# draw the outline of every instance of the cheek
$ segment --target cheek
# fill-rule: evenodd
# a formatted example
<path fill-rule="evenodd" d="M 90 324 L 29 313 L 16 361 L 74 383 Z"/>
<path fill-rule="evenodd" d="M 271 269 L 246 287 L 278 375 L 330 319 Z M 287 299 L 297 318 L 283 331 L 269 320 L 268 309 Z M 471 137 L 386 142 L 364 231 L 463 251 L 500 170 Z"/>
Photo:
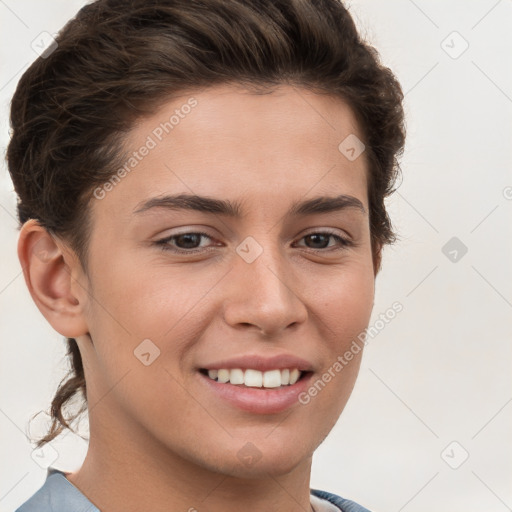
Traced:
<path fill-rule="evenodd" d="M 335 269 L 332 273 L 327 274 L 321 278 L 317 278 L 315 284 L 311 286 L 309 306 L 314 316 L 318 318 L 318 328 L 322 330 L 323 338 L 329 341 L 328 348 L 337 351 L 341 350 L 362 332 L 368 325 L 373 307 L 375 286 L 373 268 L 370 262 L 363 260 L 349 265 Z"/>
<path fill-rule="evenodd" d="M 310 302 L 311 317 L 315 319 L 319 340 L 317 350 L 323 365 L 302 397 L 301 403 L 306 408 L 315 408 L 315 418 L 310 418 L 311 436 L 315 433 L 326 436 L 333 427 L 351 395 L 359 370 L 364 347 L 364 339 L 361 335 L 366 330 L 372 313 L 374 298 L 374 274 L 371 260 L 361 260 L 336 271 L 331 275 L 317 281 L 315 299 Z"/>
<path fill-rule="evenodd" d="M 133 365 L 134 353 L 143 341 L 149 339 L 159 349 L 166 360 L 166 366 L 184 363 L 181 356 L 186 357 L 188 347 L 199 337 L 211 315 L 212 306 L 210 293 L 217 285 L 222 286 L 222 276 L 226 273 L 225 269 L 215 270 L 211 267 L 205 266 L 192 268 L 164 265 L 160 263 L 142 264 L 138 265 L 134 260 L 117 258 L 115 268 L 98 270 L 94 280 L 94 294 L 89 321 L 92 337 L 98 340 L 98 356 L 103 359 L 105 366 Z"/>

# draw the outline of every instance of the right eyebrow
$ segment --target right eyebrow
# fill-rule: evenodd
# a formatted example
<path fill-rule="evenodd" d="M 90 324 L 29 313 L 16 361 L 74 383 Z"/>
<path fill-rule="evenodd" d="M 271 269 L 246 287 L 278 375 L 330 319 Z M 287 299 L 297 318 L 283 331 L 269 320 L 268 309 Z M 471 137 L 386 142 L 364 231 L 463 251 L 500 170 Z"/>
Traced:
<path fill-rule="evenodd" d="M 216 214 L 226 215 L 232 217 L 242 217 L 242 212 L 241 203 L 237 202 L 190 194 L 179 194 L 177 195 L 167 195 L 155 197 L 140 203 L 134 213 L 136 214 L 143 213 L 154 208 L 164 208 L 174 210 L 184 209 Z"/>

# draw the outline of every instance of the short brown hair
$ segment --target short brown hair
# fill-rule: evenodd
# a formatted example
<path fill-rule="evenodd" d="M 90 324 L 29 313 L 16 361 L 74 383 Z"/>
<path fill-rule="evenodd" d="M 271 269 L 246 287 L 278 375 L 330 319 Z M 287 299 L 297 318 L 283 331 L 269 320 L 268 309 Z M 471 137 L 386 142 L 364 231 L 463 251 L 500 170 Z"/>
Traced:
<path fill-rule="evenodd" d="M 362 129 L 369 164 L 368 193 L 372 248 L 395 242 L 396 238 L 383 200 L 393 192 L 399 171 L 398 158 L 403 150 L 405 135 L 401 87 L 391 71 L 381 64 L 376 50 L 362 40 L 348 11 L 339 0 L 98 0 L 85 6 L 59 32 L 54 51 L 37 59 L 21 77 L 12 100 L 11 111 L 12 137 L 7 150 L 8 167 L 18 196 L 18 212 L 20 223 L 34 218 L 50 232 L 67 239 L 87 269 L 88 206 L 93 188 L 107 181 L 123 163 L 123 140 L 136 120 L 155 112 L 159 106 L 183 91 L 228 83 L 234 83 L 261 90 L 269 90 L 281 84 L 290 84 L 339 97 L 350 105 Z M 71 373 L 60 384 L 51 406 L 52 425 L 48 434 L 37 442 L 39 446 L 55 438 L 74 418 L 64 418 L 63 409 L 77 393 L 82 392 L 86 404 L 86 387 L 80 354 L 75 339 L 67 338 Z"/>

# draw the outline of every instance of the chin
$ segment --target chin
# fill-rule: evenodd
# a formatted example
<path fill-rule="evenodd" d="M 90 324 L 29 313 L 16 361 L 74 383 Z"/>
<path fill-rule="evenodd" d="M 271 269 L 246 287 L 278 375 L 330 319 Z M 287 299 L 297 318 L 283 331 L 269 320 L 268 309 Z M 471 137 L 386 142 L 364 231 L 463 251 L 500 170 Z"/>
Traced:
<path fill-rule="evenodd" d="M 284 444 L 282 439 L 276 438 L 273 442 L 268 439 L 262 438 L 253 440 L 244 441 L 238 440 L 229 447 L 218 453 L 218 458 L 210 459 L 208 466 L 215 471 L 229 476 L 248 479 L 254 479 L 283 476 L 290 473 L 301 465 L 309 462 L 314 450 L 313 446 L 309 451 L 305 442 Z"/>

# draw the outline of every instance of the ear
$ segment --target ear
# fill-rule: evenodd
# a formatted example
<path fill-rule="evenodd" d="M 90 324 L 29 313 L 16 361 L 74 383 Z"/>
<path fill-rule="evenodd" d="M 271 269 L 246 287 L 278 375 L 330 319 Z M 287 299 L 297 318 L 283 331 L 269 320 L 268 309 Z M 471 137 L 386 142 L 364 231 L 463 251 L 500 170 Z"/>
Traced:
<path fill-rule="evenodd" d="M 56 331 L 66 337 L 74 338 L 88 332 L 84 311 L 87 295 L 85 284 L 80 284 L 76 279 L 84 275 L 80 262 L 74 253 L 64 243 L 53 236 L 34 219 L 30 219 L 22 226 L 18 242 L 18 257 L 22 266 L 25 281 L 33 300 L 43 315 Z"/>

